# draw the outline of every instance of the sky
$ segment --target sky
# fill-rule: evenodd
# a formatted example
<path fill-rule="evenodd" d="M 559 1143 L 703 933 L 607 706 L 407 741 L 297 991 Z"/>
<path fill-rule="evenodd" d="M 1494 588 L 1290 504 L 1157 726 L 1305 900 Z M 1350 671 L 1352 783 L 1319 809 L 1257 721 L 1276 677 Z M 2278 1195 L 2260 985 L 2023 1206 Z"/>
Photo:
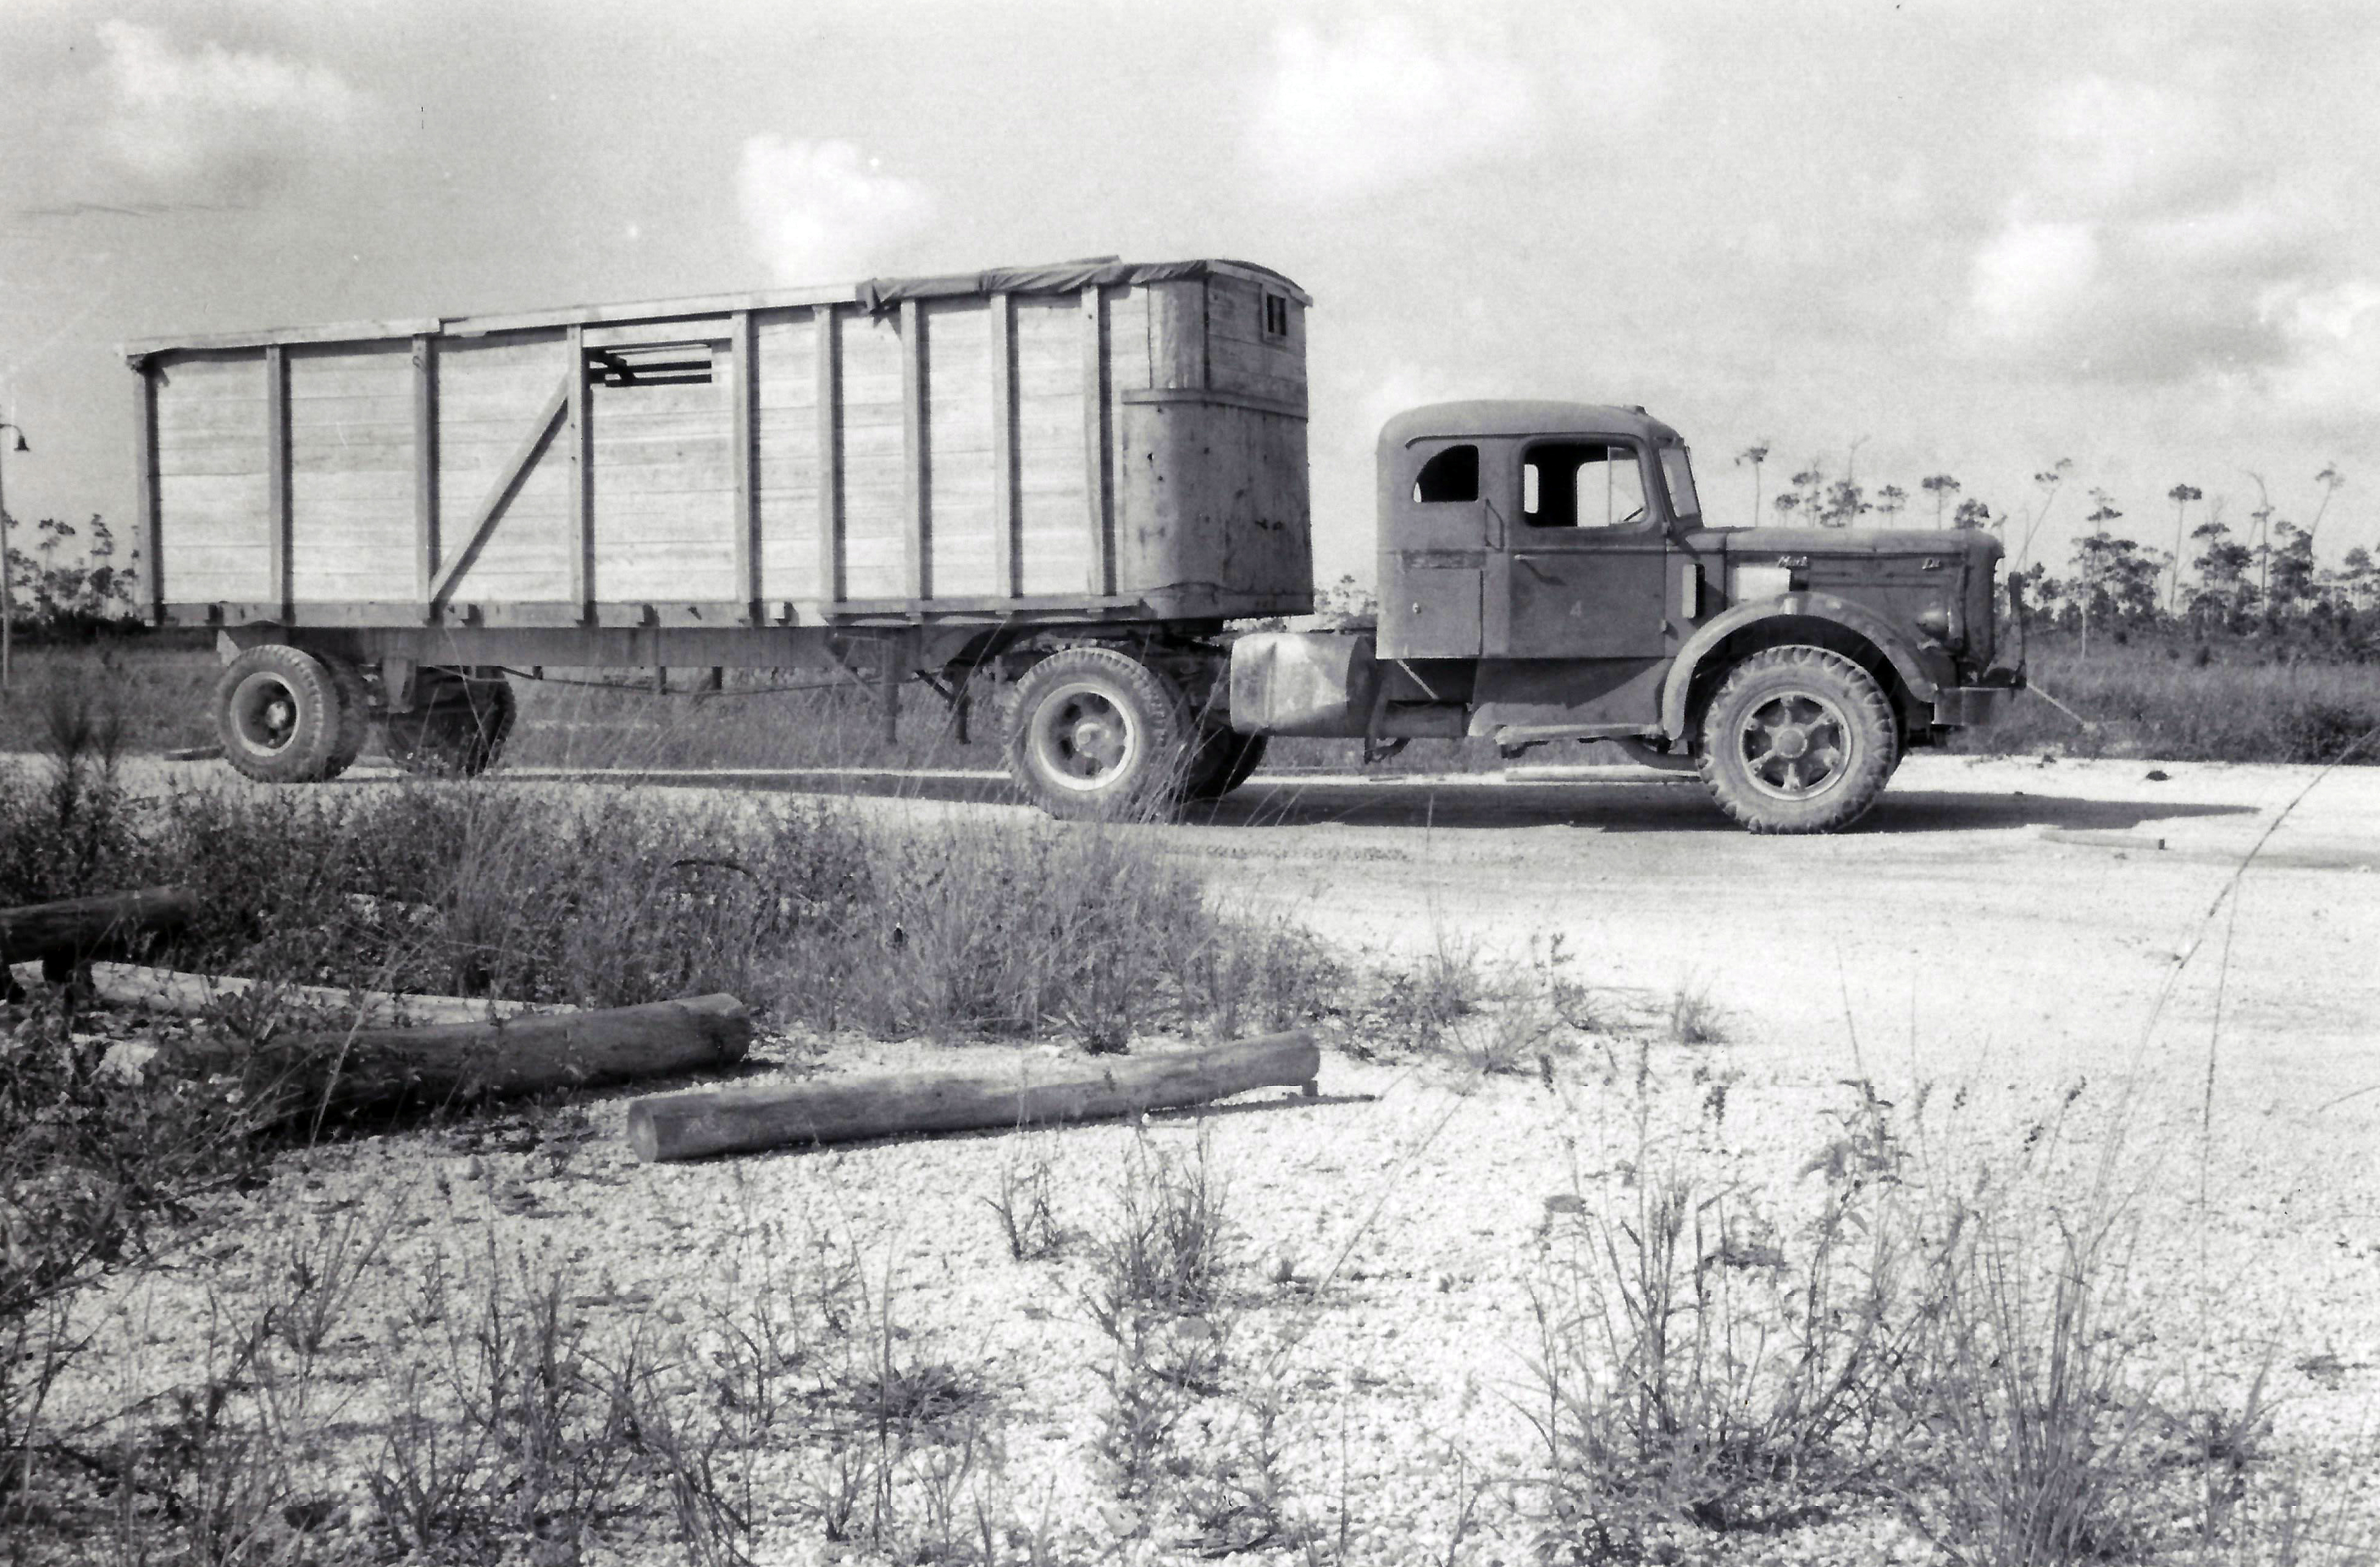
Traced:
<path fill-rule="evenodd" d="M 1811 463 L 1915 496 L 1903 522 L 1932 523 L 1931 474 L 2010 516 L 2009 543 L 2062 568 L 2097 489 L 2144 544 L 2171 549 L 2180 482 L 2239 528 L 2261 502 L 2309 522 L 2332 472 L 2346 479 L 2321 516 L 2318 554 L 2380 543 L 2380 6 L 2359 3 L 1678 3 L 1253 4 L 1231 0 L 698 3 L 200 0 L 172 5 L 0 0 L 0 417 L 24 427 L 31 451 L 5 458 L 7 508 L 20 518 L 130 516 L 133 381 L 115 347 L 129 339 L 323 322 L 449 316 L 1099 256 L 1246 258 L 1286 273 L 1309 291 L 1310 439 L 1318 574 L 1372 575 L 1372 440 L 1391 412 L 1451 396 L 1525 396 L 1643 404 L 1691 442 L 1710 519 L 1733 525 Z"/>

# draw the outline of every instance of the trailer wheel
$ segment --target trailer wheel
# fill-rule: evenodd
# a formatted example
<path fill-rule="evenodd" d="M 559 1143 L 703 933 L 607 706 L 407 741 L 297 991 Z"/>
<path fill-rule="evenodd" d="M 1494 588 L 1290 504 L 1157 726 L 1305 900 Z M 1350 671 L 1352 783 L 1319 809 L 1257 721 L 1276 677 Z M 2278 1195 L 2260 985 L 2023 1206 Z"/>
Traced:
<path fill-rule="evenodd" d="M 423 670 L 417 680 L 417 705 L 411 712 L 388 714 L 382 724 L 383 747 L 390 760 L 405 771 L 430 776 L 475 776 L 496 765 L 516 719 L 516 702 L 510 685 L 502 674 L 469 674 L 451 670 Z"/>
<path fill-rule="evenodd" d="M 1182 794 L 1185 800 L 1203 801 L 1221 798 L 1245 783 L 1264 759 L 1269 737 L 1264 735 L 1243 735 L 1223 725 L 1202 726 L 1186 765 Z"/>
<path fill-rule="evenodd" d="M 1126 655 L 1106 648 L 1077 648 L 1060 650 L 1032 667 L 1019 682 L 1007 747 L 1011 773 L 1028 797 L 1050 814 L 1066 820 L 1166 809 L 1181 786 L 1189 719 L 1184 700 L 1171 681 Z"/>
<path fill-rule="evenodd" d="M 264 782 L 292 783 L 323 781 L 345 767 L 340 752 L 350 723 L 361 721 L 362 708 L 347 709 L 337 678 L 326 662 L 298 648 L 269 643 L 245 650 L 233 660 L 216 682 L 212 703 L 215 726 L 226 761 L 244 775 Z"/>
<path fill-rule="evenodd" d="M 1835 831 L 1854 821 L 1873 806 L 1892 771 L 1898 749 L 1890 702 L 1874 678 L 1849 657 L 1813 646 L 1787 646 L 1758 652 L 1732 670 L 1705 712 L 1699 759 L 1700 773 L 1722 809 L 1755 833 L 1811 833 Z"/>
<path fill-rule="evenodd" d="M 332 675 L 338 699 L 338 733 L 325 778 L 334 778 L 350 768 L 367 747 L 371 729 L 370 696 L 361 671 L 348 661 L 326 655 L 318 655 Z"/>

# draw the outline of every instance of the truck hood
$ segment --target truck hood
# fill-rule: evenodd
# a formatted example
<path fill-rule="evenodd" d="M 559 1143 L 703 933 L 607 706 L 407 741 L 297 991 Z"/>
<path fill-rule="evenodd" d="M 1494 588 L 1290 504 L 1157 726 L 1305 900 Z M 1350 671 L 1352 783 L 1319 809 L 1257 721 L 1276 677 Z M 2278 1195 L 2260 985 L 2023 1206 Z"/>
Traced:
<path fill-rule="evenodd" d="M 1779 556 L 1848 557 L 1946 556 L 1965 553 L 1980 562 L 1998 562 L 2004 550 L 1998 538 L 1976 529 L 1949 530 L 1764 528 L 1700 529 L 1689 538 L 1689 546 L 1698 551 L 1718 550 L 1730 558 L 1762 565 Z"/>

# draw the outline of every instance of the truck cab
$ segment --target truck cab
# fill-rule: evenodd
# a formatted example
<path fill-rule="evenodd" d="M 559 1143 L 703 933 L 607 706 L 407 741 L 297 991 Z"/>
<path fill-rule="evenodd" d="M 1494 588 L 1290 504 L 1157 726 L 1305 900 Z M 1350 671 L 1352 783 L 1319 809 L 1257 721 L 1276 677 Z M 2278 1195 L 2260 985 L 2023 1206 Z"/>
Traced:
<path fill-rule="evenodd" d="M 1723 808 L 1754 832 L 1818 832 L 1845 826 L 1869 808 L 1905 753 L 1988 717 L 2022 685 L 2021 671 L 1994 667 L 1997 540 L 1980 533 L 1707 527 L 1683 437 L 1640 407 L 1537 401 L 1469 401 L 1415 408 L 1389 421 L 1378 446 L 1380 609 L 1376 627 L 1345 633 L 1244 637 L 1232 650 L 1231 723 L 1243 732 L 1361 735 L 1379 749 L 1416 736 L 1493 738 L 1508 756 L 1548 743 L 1611 740 L 1651 765 L 1699 773 Z"/>

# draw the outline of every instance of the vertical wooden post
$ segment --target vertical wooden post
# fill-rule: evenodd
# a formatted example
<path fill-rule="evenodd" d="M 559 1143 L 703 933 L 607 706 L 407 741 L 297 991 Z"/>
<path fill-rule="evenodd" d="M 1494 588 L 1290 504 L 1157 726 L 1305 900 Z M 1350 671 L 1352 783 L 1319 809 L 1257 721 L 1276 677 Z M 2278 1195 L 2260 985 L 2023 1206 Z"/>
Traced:
<path fill-rule="evenodd" d="M 413 338 L 412 354 L 417 595 L 426 621 L 431 614 L 430 602 L 440 559 L 437 417 L 436 340 L 427 334 Z"/>
<path fill-rule="evenodd" d="M 705 680 L 703 689 L 712 693 L 723 692 L 723 666 L 709 666 Z"/>
<path fill-rule="evenodd" d="M 583 327 L 574 324 L 568 329 L 565 346 L 568 355 L 565 432 L 568 447 L 570 539 L 569 591 L 583 624 L 592 620 L 595 592 L 591 424 Z"/>
<path fill-rule="evenodd" d="M 136 411 L 137 505 L 136 528 L 146 555 L 147 584 L 153 624 L 164 623 L 166 586 L 162 558 L 162 523 L 158 494 L 156 439 L 156 381 L 148 364 L 139 366 Z M 5 530 L 0 530 L 0 549 L 5 549 Z"/>
<path fill-rule="evenodd" d="M 279 344 L 265 346 L 268 490 L 268 600 L 281 624 L 287 625 L 295 610 L 291 565 L 292 539 L 288 385 L 285 349 Z"/>
<path fill-rule="evenodd" d="M 1015 324 L 1012 296 L 995 292 L 990 300 L 991 372 L 993 503 L 992 528 L 995 593 L 1012 598 L 1021 593 L 1017 495 L 1019 482 L 1014 365 Z"/>
<path fill-rule="evenodd" d="M 735 597 L 746 624 L 756 626 L 766 623 L 759 606 L 761 594 L 760 528 L 756 442 L 757 392 L 757 338 L 750 311 L 736 311 L 732 315 L 731 442 L 735 484 Z"/>
<path fill-rule="evenodd" d="M 884 641 L 880 673 L 881 705 L 881 740 L 888 748 L 897 745 L 900 688 L 904 675 L 904 650 L 899 643 L 889 638 Z"/>
<path fill-rule="evenodd" d="M 913 298 L 901 301 L 903 422 L 905 459 L 903 469 L 904 550 L 907 597 L 921 604 L 930 594 L 930 509 L 929 443 L 930 439 L 926 415 L 928 363 L 924 317 L 918 300 Z"/>
<path fill-rule="evenodd" d="M 834 307 L 821 303 L 814 311 L 818 328 L 816 418 L 819 452 L 819 595 L 823 610 L 829 613 L 843 598 L 843 522 L 839 405 L 841 389 L 839 335 Z"/>
<path fill-rule="evenodd" d="M 1114 591 L 1106 475 L 1108 463 L 1106 436 L 1105 326 L 1100 287 L 1091 283 L 1081 292 L 1086 458 L 1087 517 L 1091 551 L 1088 592 L 1104 597 Z"/>

